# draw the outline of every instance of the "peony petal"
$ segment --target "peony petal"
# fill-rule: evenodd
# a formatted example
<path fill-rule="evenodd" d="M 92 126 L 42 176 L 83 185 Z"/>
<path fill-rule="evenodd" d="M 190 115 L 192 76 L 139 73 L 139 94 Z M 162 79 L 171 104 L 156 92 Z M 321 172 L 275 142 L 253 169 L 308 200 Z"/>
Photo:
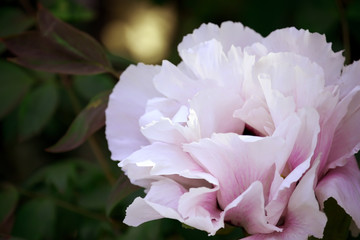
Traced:
<path fill-rule="evenodd" d="M 308 58 L 292 53 L 271 53 L 261 58 L 255 65 L 254 70 L 255 74 L 258 78 L 265 92 L 269 88 L 278 91 L 286 97 L 293 97 L 297 109 L 305 107 L 314 107 L 317 101 L 318 95 L 324 90 L 324 77 L 322 68 L 318 65 L 312 62 Z"/>
<path fill-rule="evenodd" d="M 211 139 L 201 139 L 200 141 L 184 145 L 184 150 L 188 152 L 198 161 L 200 165 L 216 178 L 218 179 L 220 186 L 218 197 L 219 205 L 223 209 L 249 187 L 253 182 L 258 180 L 262 182 L 264 187 L 265 197 L 270 190 L 271 181 L 274 176 L 274 166 L 277 161 L 283 161 L 288 156 L 284 156 L 282 151 L 285 146 L 285 141 L 281 138 L 272 137 L 264 138 L 249 136 L 240 136 L 236 134 L 229 133 L 227 134 L 214 134 Z M 221 162 L 221 167 L 218 166 Z M 273 154 L 275 152 L 278 154 Z"/>
<path fill-rule="evenodd" d="M 264 100 L 255 95 L 246 101 L 242 107 L 234 112 L 234 117 L 241 119 L 245 123 L 256 131 L 260 136 L 264 136 L 271 135 L 274 131 L 274 124 L 271 117 Z"/>
<path fill-rule="evenodd" d="M 258 234 L 245 238 L 247 240 L 263 240 L 267 239 L 284 240 L 301 240 L 308 239 L 309 236 L 314 236 L 318 238 L 323 238 L 323 231 L 327 220 L 325 214 L 319 210 L 319 205 L 314 193 L 314 185 L 316 181 L 316 173 L 319 161 L 316 161 L 313 166 L 304 176 L 296 187 L 289 201 L 287 212 L 284 218 L 284 224 L 280 227 L 284 230 L 281 232 L 275 232 L 268 234 Z"/>
<path fill-rule="evenodd" d="M 186 224 L 199 229 L 207 231 L 210 235 L 214 235 L 218 229 L 222 228 L 224 225 L 223 219 L 221 217 L 221 210 L 217 206 L 216 192 L 219 188 L 208 189 L 210 188 L 201 187 L 199 188 L 191 188 L 188 193 L 183 194 L 179 202 L 179 206 L 178 208 L 181 215 L 185 220 Z"/>
<path fill-rule="evenodd" d="M 151 187 L 145 198 L 136 198 L 132 204 L 127 208 L 124 223 L 131 226 L 137 226 L 145 222 L 157 219 L 164 218 L 162 217 L 176 219 L 180 221 L 182 220 L 181 216 L 177 213 L 178 202 L 182 194 L 184 194 L 185 190 L 182 186 L 171 180 L 165 179 L 164 180 L 152 183 Z"/>
<path fill-rule="evenodd" d="M 206 86 L 206 85 L 215 87 L 215 86 L 223 84 L 224 79 L 222 75 L 226 73 L 226 70 L 221 68 L 229 68 L 228 61 L 227 57 L 224 52 L 221 43 L 213 39 L 209 41 L 202 43 L 192 48 L 181 51 L 180 55 L 184 62 L 197 78 L 200 79 L 203 85 Z"/>
<path fill-rule="evenodd" d="M 281 231 L 281 229 L 271 224 L 268 224 L 265 213 L 264 204 L 265 204 L 263 188 L 262 183 L 258 181 L 255 181 L 238 197 L 227 206 L 224 210 L 225 220 L 237 226 L 243 226 L 247 232 L 251 234 L 256 233 L 269 233 L 275 231 Z"/>
<path fill-rule="evenodd" d="M 210 40 L 215 39 L 221 43 L 225 51 L 228 51 L 232 45 L 236 47 L 244 48 L 244 47 L 252 44 L 252 43 L 261 41 L 262 39 L 261 35 L 260 35 L 251 29 L 244 26 L 240 23 L 229 22 L 222 23 L 220 27 L 216 25 L 211 23 L 207 24 L 203 24 L 191 34 L 189 34 L 183 38 L 182 42 L 178 45 L 178 51 L 181 52 L 182 50 L 191 48 L 199 44 Z"/>
<path fill-rule="evenodd" d="M 217 184 L 217 180 L 207 173 L 191 158 L 189 154 L 183 151 L 180 146 L 157 142 L 156 142 L 141 149 L 135 152 L 121 162 L 119 164 L 133 183 L 140 185 L 142 183 L 144 179 L 154 180 L 158 180 L 160 175 L 177 175 L 193 179 L 203 179 L 213 184 Z M 153 181 L 145 181 L 146 185 L 142 185 L 140 186 L 146 187 Z"/>
<path fill-rule="evenodd" d="M 239 119 L 233 117 L 234 111 L 238 109 L 242 106 L 243 102 L 239 95 L 226 89 L 220 88 L 210 88 L 212 89 L 207 89 L 200 92 L 190 101 L 190 106 L 196 116 L 198 123 L 194 125 L 188 124 L 191 129 L 200 128 L 200 133 L 202 138 L 210 137 L 212 133 L 222 133 L 233 132 L 241 134 L 244 128 L 244 123 Z M 223 122 L 226 118 L 226 123 Z"/>
<path fill-rule="evenodd" d="M 360 199 L 360 173 L 359 168 L 357 165 L 355 157 L 351 157 L 348 162 L 344 167 L 338 167 L 334 169 L 331 169 L 319 183 L 316 189 L 316 195 L 322 207 L 324 202 L 330 197 L 332 197 L 337 200 L 337 202 L 352 218 L 358 227 L 360 229 L 360 211 L 359 207 Z"/>
<path fill-rule="evenodd" d="M 114 160 L 121 160 L 142 146 L 148 144 L 148 141 L 142 135 L 138 124 L 138 120 L 145 111 L 145 107 L 148 100 L 155 97 L 161 96 L 153 86 L 152 80 L 155 75 L 159 72 L 160 68 L 156 66 L 152 66 L 141 64 L 136 65 L 138 66 L 131 65 L 124 71 L 120 78 L 120 82 L 115 87 L 109 98 L 109 103 L 106 112 L 106 136 L 111 154 L 111 158 Z"/>
<path fill-rule="evenodd" d="M 348 158 L 360 150 L 360 130 L 359 126 L 360 118 L 360 85 L 352 90 L 348 96 L 344 97 L 335 110 L 338 118 L 343 114 L 346 114 L 341 120 L 339 124 L 336 129 L 332 143 L 328 161 L 328 168 L 333 168 L 337 166 L 344 166 L 346 163 Z"/>
<path fill-rule="evenodd" d="M 343 71 L 338 83 L 340 87 L 340 97 L 341 99 L 348 95 L 351 91 L 351 90 L 357 86 L 359 86 L 360 76 L 360 61 L 356 61 L 351 64 L 347 66 L 344 67 Z"/>
<path fill-rule="evenodd" d="M 190 99 L 199 91 L 200 87 L 200 82 L 194 80 L 190 78 L 171 63 L 167 61 L 163 61 L 160 73 L 154 77 L 154 85 L 156 89 L 170 99 L 174 99 L 178 101 L 182 104 L 187 104 L 189 99 Z"/>
<path fill-rule="evenodd" d="M 317 33 L 311 33 L 307 30 L 299 29 L 292 27 L 274 31 L 264 38 L 263 43 L 267 48 L 269 52 L 290 52 L 301 55 L 320 65 L 324 71 L 326 81 L 326 85 L 331 85 L 336 83 L 340 75 L 344 61 L 344 58 L 341 52 L 334 53 L 331 48 L 331 43 L 327 43 L 325 36 Z"/>

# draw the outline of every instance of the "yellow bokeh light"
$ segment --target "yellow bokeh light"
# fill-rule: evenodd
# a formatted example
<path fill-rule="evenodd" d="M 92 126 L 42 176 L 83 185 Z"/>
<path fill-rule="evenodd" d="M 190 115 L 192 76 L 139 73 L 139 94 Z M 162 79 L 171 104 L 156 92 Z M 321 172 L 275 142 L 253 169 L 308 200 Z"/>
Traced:
<path fill-rule="evenodd" d="M 125 18 L 112 20 L 104 29 L 102 36 L 102 40 L 104 44 L 112 53 L 123 56 L 128 56 L 137 61 L 149 63 L 156 63 L 166 57 L 171 41 L 171 37 L 174 32 L 176 23 L 175 8 L 169 5 L 161 6 L 155 6 L 145 2 L 142 2 L 127 8 L 129 13 Z"/>

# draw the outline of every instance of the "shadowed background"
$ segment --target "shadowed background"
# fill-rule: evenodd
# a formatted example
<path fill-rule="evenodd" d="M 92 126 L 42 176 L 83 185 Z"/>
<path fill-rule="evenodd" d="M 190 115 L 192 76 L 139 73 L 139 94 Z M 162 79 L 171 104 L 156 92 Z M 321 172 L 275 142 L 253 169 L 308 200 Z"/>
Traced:
<path fill-rule="evenodd" d="M 134 239 L 235 239 L 243 236 L 241 229 L 227 228 L 219 236 L 211 237 L 200 231 L 184 228 L 180 223 L 170 220 L 160 220 L 144 224 L 137 228 L 129 228 L 121 223 L 127 205 L 137 196 L 142 194 L 142 190 L 130 186 L 115 163 L 110 160 L 103 127 L 85 143 L 73 150 L 59 153 L 51 153 L 44 150 L 56 143 L 64 134 L 77 114 L 100 92 L 112 89 L 117 80 L 109 74 L 69 76 L 30 70 L 6 61 L 14 56 L 0 41 L 0 179 L 1 183 L 0 202 L 0 238 L 21 239 L 117 239 L 121 240 Z M 177 64 L 180 60 L 177 51 L 177 46 L 184 36 L 202 24 L 210 22 L 218 24 L 224 21 L 238 21 L 265 36 L 275 29 L 292 26 L 326 34 L 327 40 L 333 43 L 333 51 L 346 50 L 344 54 L 349 62 L 360 59 L 360 0 L 308 0 L 298 1 L 276 0 L 216 0 L 212 1 L 198 0 L 47 0 L 40 1 L 23 0 L 0 0 L 0 37 L 3 38 L 36 29 L 35 14 L 40 3 L 60 19 L 91 35 L 104 46 L 115 69 L 121 73 L 129 63 L 144 62 L 150 64 L 161 64 L 163 58 Z M 335 207 L 340 223 L 334 223 L 334 229 L 343 229 L 342 223 L 350 221 L 342 210 Z"/>

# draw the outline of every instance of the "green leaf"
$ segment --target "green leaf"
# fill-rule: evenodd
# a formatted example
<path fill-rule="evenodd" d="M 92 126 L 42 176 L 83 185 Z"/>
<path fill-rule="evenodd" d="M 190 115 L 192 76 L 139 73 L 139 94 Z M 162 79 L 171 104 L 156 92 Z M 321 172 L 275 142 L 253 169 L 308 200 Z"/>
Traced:
<path fill-rule="evenodd" d="M 28 94 L 24 99 L 20 106 L 18 117 L 19 136 L 20 140 L 24 140 L 29 138 L 40 132 L 40 131 L 46 124 L 55 111 L 57 105 L 58 97 L 58 93 L 55 84 L 52 82 L 48 82 L 42 85 L 41 85 Z"/>
<path fill-rule="evenodd" d="M 0 89 L 0 119 L 4 117 L 8 113 L 18 104 L 24 95 L 28 90 L 33 81 L 22 69 L 15 65 L 6 61 L 0 60 L 0 70 L 1 74 L 0 83 L 1 88 Z"/>
<path fill-rule="evenodd" d="M 8 185 L 4 185 L 0 186 L 0 225 L 6 221 L 11 215 L 15 209 L 18 201 L 19 195 L 16 189 L 11 185 L 6 184 Z"/>
<path fill-rule="evenodd" d="M 111 90 L 114 86 L 114 82 L 113 80 L 110 76 L 105 74 L 104 74 L 99 75 L 79 76 L 75 76 L 73 85 L 76 91 L 85 99 L 89 101 L 91 98 L 100 93 L 107 90 Z"/>
<path fill-rule="evenodd" d="M 59 192 L 65 192 L 67 188 L 70 181 L 75 179 L 76 175 L 76 167 L 74 163 L 72 162 L 67 161 L 65 162 L 61 162 L 50 165 L 46 170 L 45 175 L 45 181 L 50 184 L 53 184 Z"/>
<path fill-rule="evenodd" d="M 330 198 L 324 202 L 324 211 L 326 215 L 328 220 L 324 231 L 324 235 L 322 239 L 323 240 L 331 240 L 335 239 L 340 240 L 346 240 L 349 234 L 349 229 L 351 221 L 351 217 L 347 214 L 343 208 L 337 204 L 337 201 L 333 198 L 332 197 Z M 312 237 L 309 239 L 316 239 L 318 238 Z"/>
<path fill-rule="evenodd" d="M 106 212 L 107 216 L 111 216 L 114 210 L 121 201 L 131 194 L 140 189 L 139 187 L 134 185 L 130 183 L 127 177 L 123 174 L 122 174 L 117 181 L 113 187 L 109 196 L 106 207 Z"/>
<path fill-rule="evenodd" d="M 90 21 L 94 19 L 95 15 L 94 11 L 93 11 L 85 6 L 84 6 L 79 2 L 71 0 L 58 0 L 54 2 L 49 4 L 49 0 L 42 0 L 41 3 L 49 9 L 50 9 L 53 14 L 57 17 L 61 19 L 66 21 L 77 22 L 81 22 Z"/>
<path fill-rule="evenodd" d="M 20 33 L 32 26 L 35 23 L 34 18 L 31 18 L 25 15 L 20 9 L 11 7 L 2 7 L 4 8 L 0 8 L 0 37 L 3 37 L 11 35 Z"/>
<path fill-rule="evenodd" d="M 54 204 L 51 200 L 47 199 L 33 199 L 21 206 L 21 207 L 16 214 L 16 218 L 13 231 L 13 235 L 17 237 L 22 237 L 26 239 L 32 240 L 45 239 L 52 239 L 54 232 L 55 225 L 56 221 L 56 208 Z"/>
<path fill-rule="evenodd" d="M 161 222 L 159 221 L 151 221 L 149 222 L 143 223 L 143 224 L 135 228 L 136 227 L 130 227 L 128 231 L 121 237 L 118 239 L 123 240 L 145 239 L 147 240 L 159 240 L 164 239 L 161 235 Z"/>
<path fill-rule="evenodd" d="M 94 97 L 85 108 L 79 114 L 75 119 L 63 137 L 54 145 L 46 149 L 47 151 L 52 152 L 62 152 L 71 150 L 81 145 L 90 136 L 99 129 L 104 126 L 105 122 L 105 110 L 107 107 L 108 102 L 108 98 L 110 93 L 109 91 L 105 91 Z"/>

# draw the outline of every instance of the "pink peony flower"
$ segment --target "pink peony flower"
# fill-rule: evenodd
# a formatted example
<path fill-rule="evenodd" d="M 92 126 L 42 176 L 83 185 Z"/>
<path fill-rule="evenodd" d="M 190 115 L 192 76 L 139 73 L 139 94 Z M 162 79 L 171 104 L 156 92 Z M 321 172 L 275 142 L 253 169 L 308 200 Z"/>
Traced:
<path fill-rule="evenodd" d="M 246 239 L 282 239 L 303 240 L 312 235 L 321 239 L 327 219 L 322 210 L 324 201 L 331 197 L 352 217 L 354 233 L 360 228 L 360 174 L 354 155 L 360 148 L 360 60 L 344 68 L 342 52 L 334 53 L 323 35 L 293 28 L 278 29 L 265 38 L 239 23 L 225 22 L 219 27 L 213 24 L 205 24 L 184 38 L 178 47 L 182 62 L 177 66 L 165 60 L 160 67 L 141 64 L 129 66 L 112 92 L 106 114 L 106 135 L 113 160 L 120 161 L 119 165 L 133 183 L 145 188 L 146 196 L 136 198 L 126 211 L 125 224 L 135 226 L 154 219 L 172 218 L 213 235 L 227 223 L 244 228 L 251 235 Z"/>

